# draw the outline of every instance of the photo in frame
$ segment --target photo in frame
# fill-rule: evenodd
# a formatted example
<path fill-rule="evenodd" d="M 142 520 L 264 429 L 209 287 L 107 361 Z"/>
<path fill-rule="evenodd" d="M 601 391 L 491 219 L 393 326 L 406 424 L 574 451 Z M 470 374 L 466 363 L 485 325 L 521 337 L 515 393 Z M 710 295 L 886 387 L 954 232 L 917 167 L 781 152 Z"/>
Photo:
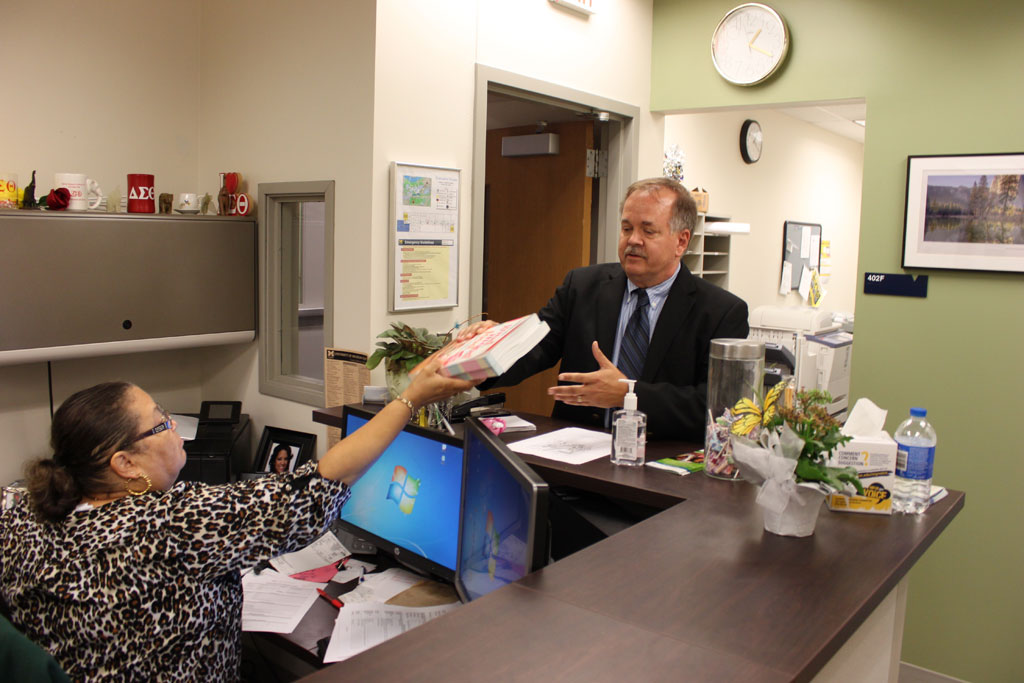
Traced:
<path fill-rule="evenodd" d="M 1024 153 L 1002 154 L 937 156 L 908 156 L 905 217 L 902 264 L 903 268 L 926 268 L 1006 272 L 1024 272 Z"/>
<path fill-rule="evenodd" d="M 254 461 L 256 472 L 268 474 L 291 472 L 304 463 L 314 459 L 316 448 L 316 435 L 276 427 L 266 426 L 263 430 Z"/>

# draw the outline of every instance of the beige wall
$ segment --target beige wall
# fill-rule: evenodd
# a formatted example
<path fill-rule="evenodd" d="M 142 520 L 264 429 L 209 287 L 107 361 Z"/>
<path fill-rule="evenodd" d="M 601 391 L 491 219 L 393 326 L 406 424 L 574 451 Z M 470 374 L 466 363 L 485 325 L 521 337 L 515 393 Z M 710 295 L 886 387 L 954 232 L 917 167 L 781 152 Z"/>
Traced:
<path fill-rule="evenodd" d="M 117 188 L 124 197 L 127 172 L 153 172 L 158 193 L 195 191 L 199 185 L 197 166 L 199 155 L 199 0 L 137 3 L 125 0 L 85 3 L 63 0 L 31 3 L 5 3 L 0 38 L 6 65 L 4 94 L 0 99 L 0 116 L 5 132 L 0 149 L 0 167 L 18 173 L 23 186 L 36 169 L 37 197 L 51 190 L 55 172 L 82 172 L 97 180 L 106 194 Z M 106 380 L 125 379 L 147 387 L 169 410 L 197 410 L 201 394 L 202 370 L 198 352 L 170 351 L 123 356 L 53 362 L 50 369 L 55 406 L 75 390 Z M 20 477 L 24 461 L 47 454 L 49 419 L 48 367 L 44 362 L 0 368 L 0 481 L 5 483 Z M 167 258 L 174 258 L 173 245 L 168 245 Z"/>
<path fill-rule="evenodd" d="M 668 115 L 665 119 L 665 146 L 676 144 L 686 155 L 684 184 L 691 188 L 699 184 L 710 192 L 709 212 L 751 224 L 750 234 L 732 236 L 729 289 L 745 300 L 751 309 L 761 305 L 799 306 L 803 303 L 796 291 L 780 296 L 779 288 L 784 222 L 788 220 L 822 224 L 822 239 L 832 241 L 832 275 L 824 284 L 826 295 L 820 308 L 836 312 L 853 312 L 856 292 L 861 189 L 863 170 L 863 145 L 772 109 Z M 760 122 L 766 143 L 761 161 L 748 165 L 740 157 L 738 143 L 741 124 L 749 117 Z"/>
<path fill-rule="evenodd" d="M 439 0 L 429 4 L 392 0 L 361 2 L 250 0 L 243 9 L 227 0 L 79 3 L 67 0 L 10 8 L 0 29 L 5 52 L 32 62 L 32 74 L 15 97 L 0 99 L 0 115 L 24 132 L 3 145 L 0 164 L 21 174 L 35 166 L 41 180 L 66 169 L 91 173 L 108 192 L 130 171 L 151 170 L 157 175 L 157 192 L 217 192 L 219 171 L 240 171 L 253 196 L 260 182 L 334 179 L 336 183 L 335 308 L 334 345 L 368 351 L 391 317 L 387 314 L 388 168 L 393 160 L 462 168 L 460 302 L 457 309 L 401 315 L 408 322 L 442 331 L 468 316 L 475 67 L 476 62 L 639 106 L 640 174 L 660 173 L 662 118 L 648 113 L 652 0 L 607 3 L 589 20 L 544 2 L 513 4 L 496 0 Z M 319 433 L 322 451 L 325 431 L 311 422 L 310 407 L 259 394 L 256 344 L 53 363 L 55 405 L 74 390 L 116 376 L 135 380 L 174 411 L 196 410 L 201 399 L 240 399 L 253 420 L 254 441 L 266 424 Z M 46 454 L 49 405 L 46 364 L 0 368 L 0 436 L 8 447 L 0 461 L 0 481 L 15 479 L 26 459 Z M 90 80 L 54 87 L 55 76 L 88 63 Z M 39 17 L 60 12 L 66 20 L 44 23 Z M 615 41 L 615 51 L 592 49 Z M 57 133 L 70 144 L 53 142 Z"/>

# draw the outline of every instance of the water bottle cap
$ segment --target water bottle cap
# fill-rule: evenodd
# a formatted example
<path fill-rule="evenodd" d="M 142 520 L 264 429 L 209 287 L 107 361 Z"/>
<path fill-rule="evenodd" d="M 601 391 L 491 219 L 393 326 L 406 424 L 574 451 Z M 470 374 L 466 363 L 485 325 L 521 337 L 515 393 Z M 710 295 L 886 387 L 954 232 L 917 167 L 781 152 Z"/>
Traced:
<path fill-rule="evenodd" d="M 913 417 L 926 417 L 928 411 L 924 408 L 918 407 L 914 407 L 910 409 L 910 415 Z"/>

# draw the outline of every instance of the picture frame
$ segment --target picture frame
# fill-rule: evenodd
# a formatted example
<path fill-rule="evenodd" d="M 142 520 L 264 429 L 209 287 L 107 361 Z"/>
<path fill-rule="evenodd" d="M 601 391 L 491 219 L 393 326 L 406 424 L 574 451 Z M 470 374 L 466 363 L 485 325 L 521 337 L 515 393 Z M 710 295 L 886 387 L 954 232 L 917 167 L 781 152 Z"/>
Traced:
<path fill-rule="evenodd" d="M 1024 272 L 1024 152 L 974 155 L 925 155 L 908 157 L 902 267 L 919 268 L 1003 272 Z"/>
<path fill-rule="evenodd" d="M 316 450 L 316 435 L 292 430 L 269 426 L 265 426 L 263 430 L 254 460 L 256 472 L 268 474 L 291 472 L 304 463 L 314 459 Z M 276 457 L 281 450 L 281 461 Z M 287 453 L 288 461 L 282 461 Z"/>

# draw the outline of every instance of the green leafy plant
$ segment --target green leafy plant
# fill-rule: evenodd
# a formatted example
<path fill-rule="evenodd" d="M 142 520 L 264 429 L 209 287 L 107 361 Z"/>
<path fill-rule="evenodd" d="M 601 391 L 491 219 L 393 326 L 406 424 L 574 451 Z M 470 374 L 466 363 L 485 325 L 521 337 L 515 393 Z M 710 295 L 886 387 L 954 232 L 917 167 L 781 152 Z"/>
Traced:
<path fill-rule="evenodd" d="M 369 369 L 375 369 L 383 359 L 387 371 L 394 373 L 408 373 L 428 356 L 441 348 L 449 341 L 451 334 L 439 335 L 428 332 L 425 328 L 415 328 L 400 322 L 393 322 L 388 329 L 378 335 L 377 339 L 385 339 L 376 343 L 377 348 L 368 359 L 366 364 Z"/>
<path fill-rule="evenodd" d="M 835 448 L 848 442 L 852 437 L 842 434 L 840 424 L 827 412 L 827 406 L 833 401 L 831 396 L 826 390 L 798 391 L 791 406 L 782 401 L 773 416 L 765 422 L 765 427 L 771 429 L 781 429 L 784 423 L 803 441 L 803 447 L 798 457 L 794 475 L 798 482 L 821 482 L 840 492 L 846 483 L 851 484 L 861 495 L 864 491 L 854 467 L 837 468 L 825 465 L 827 458 Z"/>

